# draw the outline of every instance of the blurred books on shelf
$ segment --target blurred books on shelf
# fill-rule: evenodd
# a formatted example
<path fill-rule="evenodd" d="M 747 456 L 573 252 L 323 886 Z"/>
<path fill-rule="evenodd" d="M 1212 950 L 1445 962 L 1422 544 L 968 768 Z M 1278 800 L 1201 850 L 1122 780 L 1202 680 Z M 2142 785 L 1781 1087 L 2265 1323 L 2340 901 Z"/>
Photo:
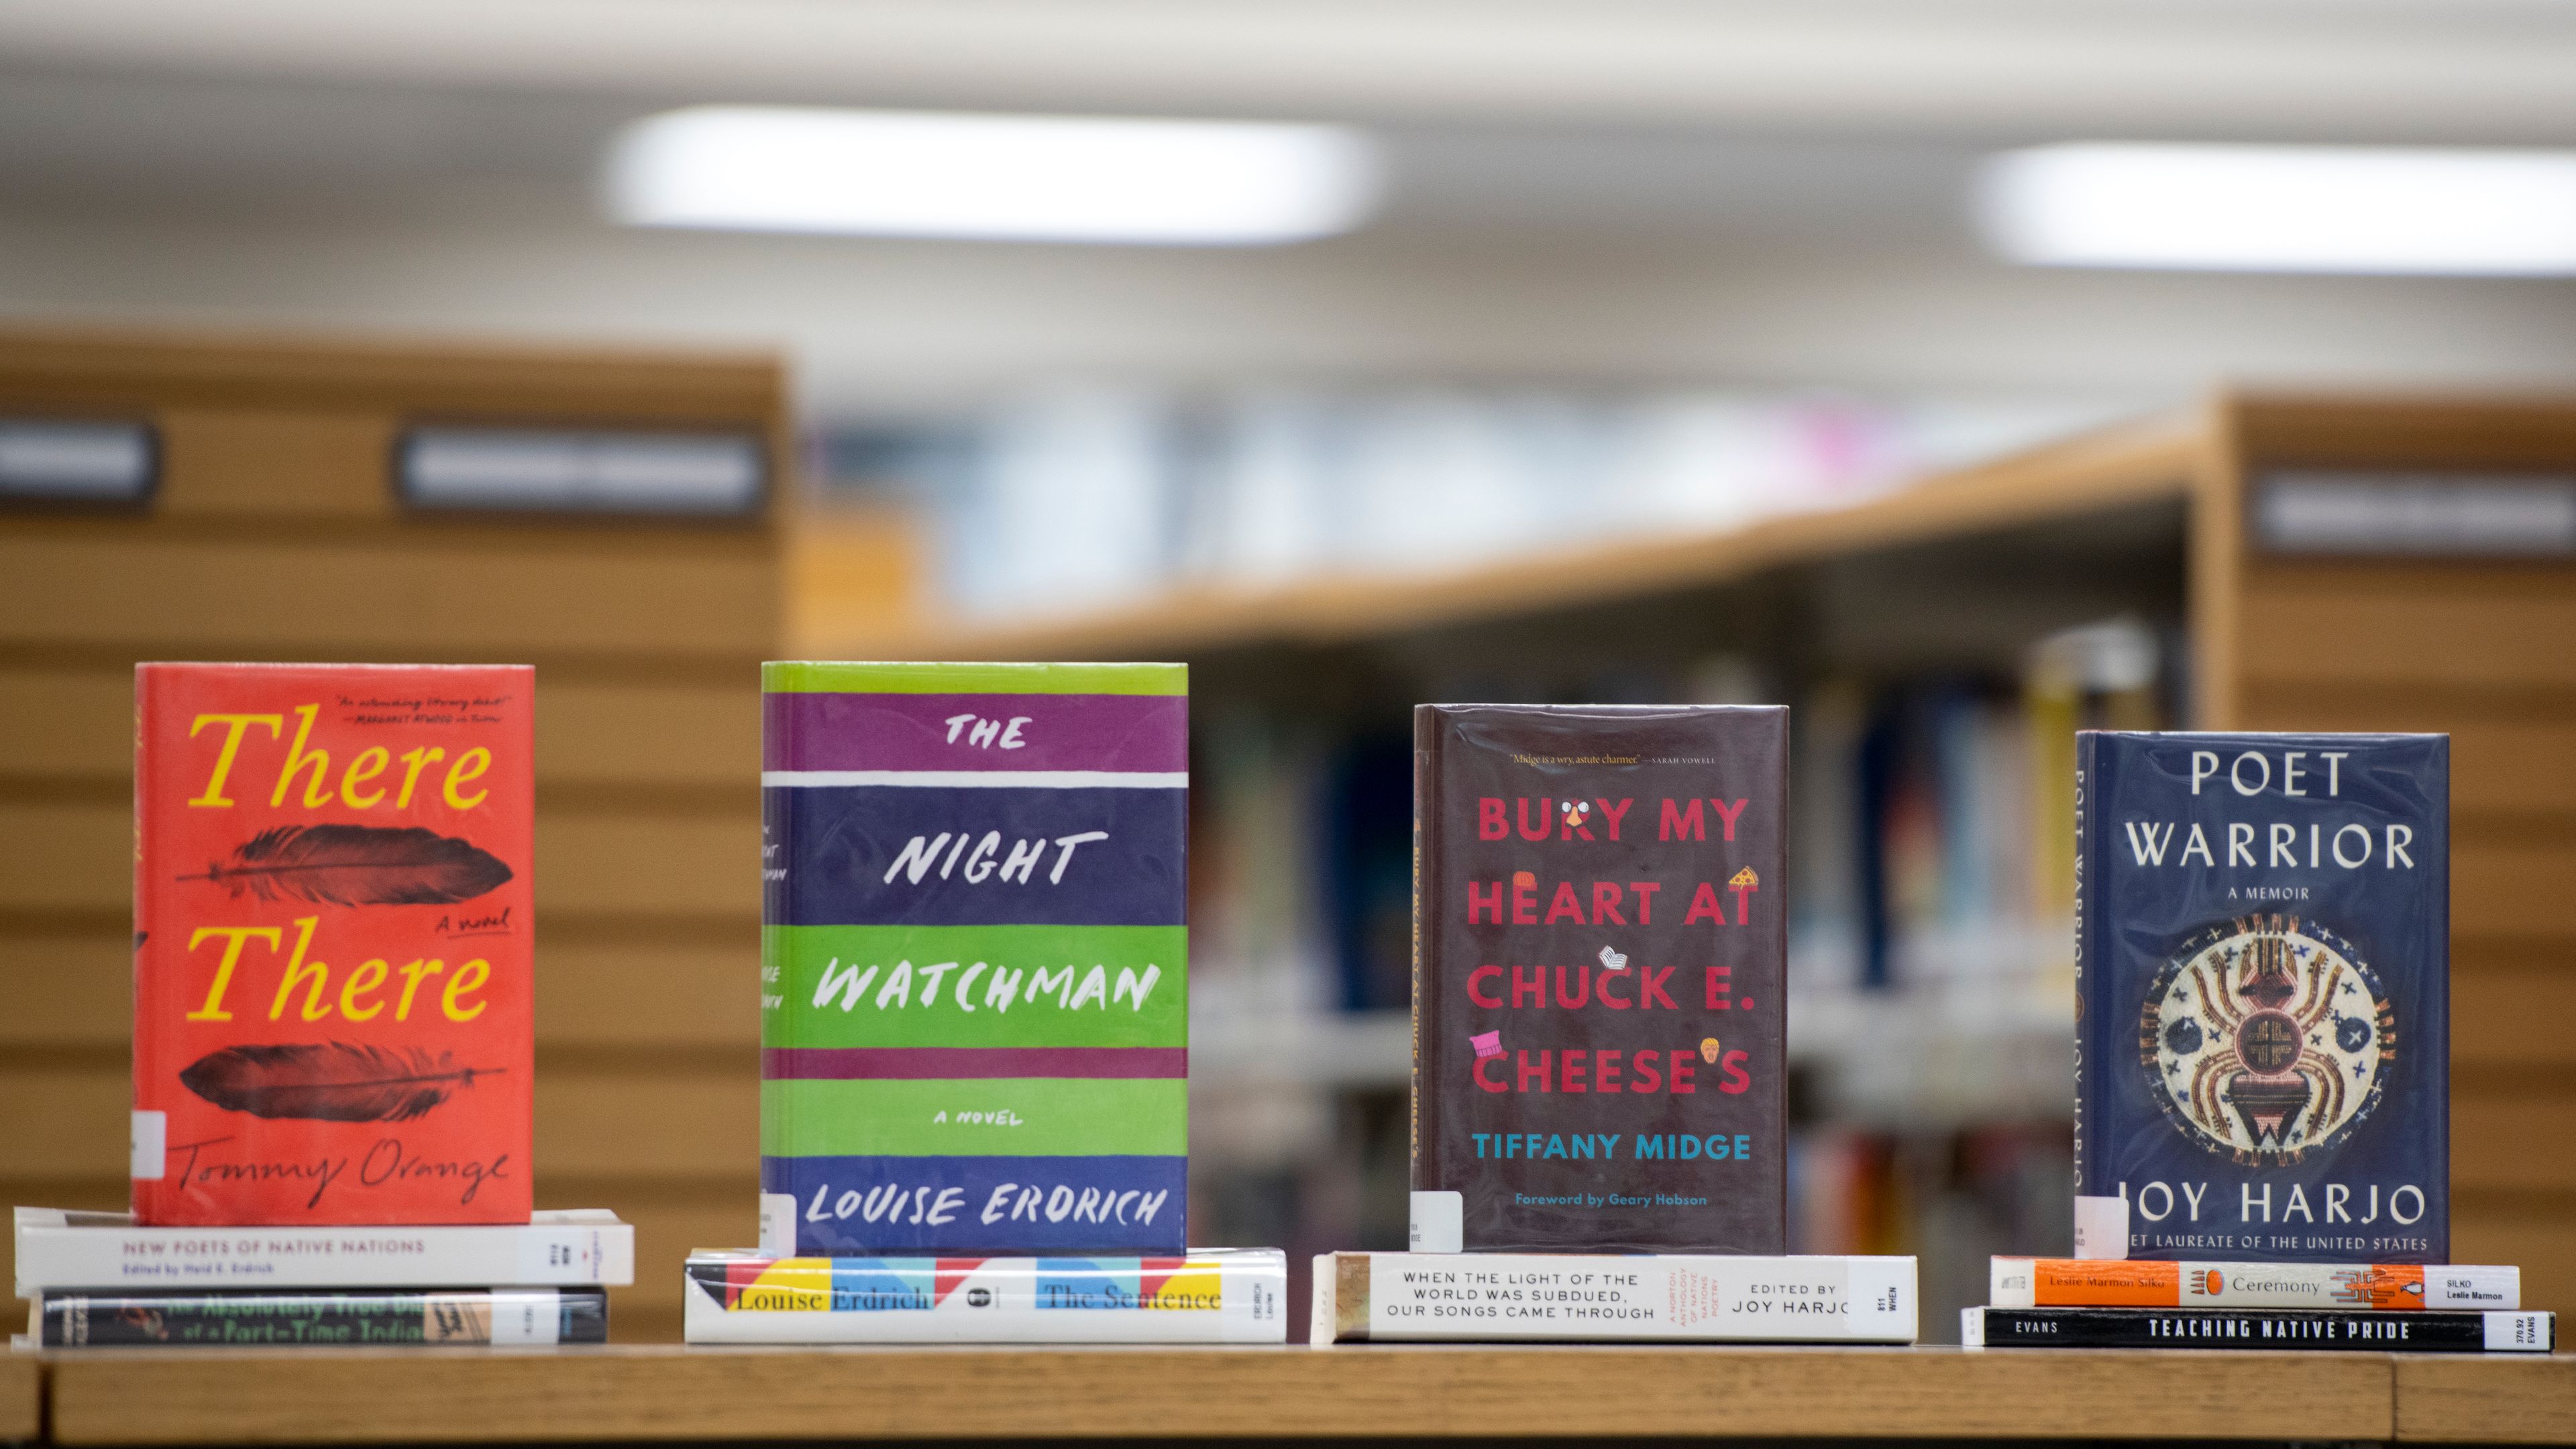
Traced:
<path fill-rule="evenodd" d="M 1317 577 L 1439 573 L 1536 550 L 1679 529 L 1714 529 L 1863 501 L 1926 475 L 2106 422 L 2134 405 L 2082 398 L 1659 390 L 1617 394 L 1423 388 L 1370 394 L 1268 389 L 1199 396 L 1119 387 L 1062 387 L 1024 394 L 960 416 L 843 421 L 811 434 L 807 462 L 826 502 L 906 507 L 923 519 L 931 591 L 946 610 L 988 620 L 1109 606 L 1197 584 L 1264 585 Z"/>

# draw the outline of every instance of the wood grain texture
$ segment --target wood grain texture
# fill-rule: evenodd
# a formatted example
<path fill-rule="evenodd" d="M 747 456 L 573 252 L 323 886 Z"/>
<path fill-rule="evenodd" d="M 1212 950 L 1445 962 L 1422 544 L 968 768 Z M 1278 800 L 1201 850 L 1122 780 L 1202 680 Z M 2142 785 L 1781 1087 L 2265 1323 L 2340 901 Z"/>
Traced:
<path fill-rule="evenodd" d="M 741 1181 L 747 1213 L 753 1210 L 758 1148 L 758 1056 L 746 1048 L 737 1061 L 678 1071 L 643 1051 L 616 1068 L 584 1070 L 542 1065 L 536 1090 L 535 1159 L 541 1176 L 566 1175 L 703 1184 L 712 1181 Z"/>
<path fill-rule="evenodd" d="M 2563 1150 L 2535 1150 L 2538 1144 L 2576 1142 L 2576 1100 L 2563 1073 L 2554 1080 L 2513 1082 L 2500 1093 L 2479 1089 L 2472 1083 L 2454 1083 L 2451 1106 L 2452 1174 L 2455 1192 L 2491 1190 L 2567 1194 L 2567 1209 L 2576 1212 L 2576 1154 Z"/>
<path fill-rule="evenodd" d="M 516 663 L 520 656 L 585 651 L 639 654 L 723 654 L 755 660 L 773 647 L 780 621 L 776 562 L 760 554 L 630 556 L 612 546 L 614 527 L 592 530 L 579 546 L 427 549 L 407 544 L 189 538 L 175 531 L 125 537 L 86 529 L 54 531 L 24 524 L 0 532 L 0 644 L 129 646 L 145 640 L 215 658 L 254 656 L 282 640 L 362 657 Z"/>
<path fill-rule="evenodd" d="M 36 1355 L 12 1352 L 0 1355 L 0 1443 L 27 1443 L 39 1439 L 43 1431 L 43 1365 Z"/>
<path fill-rule="evenodd" d="M 1928 1349 L 1361 1346 L 1328 1349 L 596 1349 L 503 1354 L 335 1351 L 57 1356 L 52 1360 L 54 1437 L 58 1443 L 225 1442 L 334 1443 L 477 1440 L 820 1439 L 1029 1435 L 1049 1437 L 1391 1435 L 1452 1437 L 1649 1435 L 2387 1439 L 2394 1423 L 2386 1356 L 2243 1353 L 1964 1352 Z"/>
<path fill-rule="evenodd" d="M 2565 908 L 2569 885 L 2576 882 L 2576 848 L 2470 845 L 2455 837 L 2452 853 L 2452 924 L 2455 935 L 2491 935 L 2560 943 L 2576 936 L 2576 917 Z"/>
<path fill-rule="evenodd" d="M 18 326 L 0 333 L 0 398 L 74 411 L 177 407 L 358 410 L 485 415 L 518 419 L 770 422 L 786 415 L 785 375 L 773 354 L 443 343 L 428 341 L 356 341 L 274 333 L 191 334 Z"/>
<path fill-rule="evenodd" d="M 2534 946 L 2518 952 L 2519 962 L 2511 967 L 2466 967 L 2455 952 L 2451 985 L 2451 1048 L 2454 1067 L 2576 1068 L 2576 1041 L 2571 1041 L 2565 1027 L 2576 1018 L 2576 972 L 2561 952 Z"/>
<path fill-rule="evenodd" d="M 2505 1355 L 2491 1357 L 2408 1355 L 2393 1359 L 2397 1439 L 2406 1442 L 2523 1443 L 2576 1443 L 2576 1357 Z"/>
<path fill-rule="evenodd" d="M 309 409 L 217 409 L 184 406 L 157 414 L 164 472 L 154 511 L 172 519 L 311 517 L 390 520 L 399 512 L 389 473 L 397 427 L 392 414 L 374 411 L 334 412 Z"/>
<path fill-rule="evenodd" d="M 2279 580 L 2257 565 L 2243 597 L 2239 644 L 2244 675 L 2270 684 L 2331 688 L 2347 686 L 2430 685 L 2488 688 L 2576 688 L 2576 572 L 2554 590 L 2496 591 L 2458 587 L 2407 586 L 2406 580 L 2338 574 L 2336 582 L 2300 586 Z"/>
<path fill-rule="evenodd" d="M 128 1143 L 132 1098 L 130 1069 L 120 1060 L 57 1067 L 15 1051 L 0 1061 L 0 1177 L 24 1183 L 79 1182 L 124 1178 L 130 1162 Z"/>
<path fill-rule="evenodd" d="M 2576 460 L 2576 395 L 2430 396 L 2359 392 L 2323 393 L 2262 389 L 2237 393 L 2231 400 L 2238 446 L 2255 463 L 2408 467 L 2429 469 L 2539 466 Z"/>

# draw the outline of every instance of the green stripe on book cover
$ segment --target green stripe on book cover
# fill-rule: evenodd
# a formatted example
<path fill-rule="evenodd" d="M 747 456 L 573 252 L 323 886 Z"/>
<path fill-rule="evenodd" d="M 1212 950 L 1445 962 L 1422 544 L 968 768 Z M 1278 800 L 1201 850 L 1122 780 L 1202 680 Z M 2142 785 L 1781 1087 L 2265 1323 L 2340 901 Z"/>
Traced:
<path fill-rule="evenodd" d="M 763 1045 L 770 1048 L 915 1047 L 1181 1047 L 1187 1044 L 1187 927 L 1178 926 L 770 926 L 762 930 L 765 990 L 775 1001 L 763 1012 Z"/>
<path fill-rule="evenodd" d="M 772 693 L 886 693 L 1187 695 L 1187 665 L 1172 663 L 981 663 L 772 661 L 762 665 L 762 689 Z"/>
<path fill-rule="evenodd" d="M 768 1157 L 839 1156 L 1038 1156 L 1181 1155 L 1187 1153 L 1187 1080 L 1180 1078 L 1022 1078 L 1018 1079 L 770 1080 L 762 1082 L 761 1154 Z"/>

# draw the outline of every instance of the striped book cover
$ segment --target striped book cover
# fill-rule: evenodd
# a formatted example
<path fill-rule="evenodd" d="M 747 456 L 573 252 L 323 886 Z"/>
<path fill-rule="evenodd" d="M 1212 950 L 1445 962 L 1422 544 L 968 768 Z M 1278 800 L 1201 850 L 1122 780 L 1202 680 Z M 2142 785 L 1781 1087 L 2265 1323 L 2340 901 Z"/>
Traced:
<path fill-rule="evenodd" d="M 1184 665 L 856 663 L 765 664 L 762 1186 L 763 1251 L 800 1257 L 1076 1253 L 1180 1254 L 1185 1240 L 1187 1010 L 1185 890 L 1187 689 Z"/>

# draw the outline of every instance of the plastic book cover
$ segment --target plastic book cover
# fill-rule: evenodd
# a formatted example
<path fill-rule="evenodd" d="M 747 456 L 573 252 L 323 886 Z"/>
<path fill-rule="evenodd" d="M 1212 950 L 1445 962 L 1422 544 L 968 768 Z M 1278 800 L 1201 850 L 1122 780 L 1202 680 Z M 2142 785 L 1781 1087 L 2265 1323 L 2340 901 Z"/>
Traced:
<path fill-rule="evenodd" d="M 762 1172 L 764 1247 L 808 1255 L 1180 1252 L 1185 1240 L 1187 1001 L 1186 889 L 1187 677 L 1183 665 L 771 663 L 765 669 Z"/>
<path fill-rule="evenodd" d="M 143 664 L 137 670 L 134 1085 L 132 1207 L 143 1225 L 527 1223 L 531 1211 L 533 670 L 518 666 Z"/>
<path fill-rule="evenodd" d="M 1277 1249 L 1200 1249 L 1178 1257 L 774 1258 L 756 1254 L 701 1251 L 686 1264 L 686 1337 L 700 1342 L 1284 1342 L 1286 1259 Z"/>
<path fill-rule="evenodd" d="M 1416 711 L 1416 927 L 1412 1173 L 1418 1249 L 1776 1253 L 1784 1250 L 1783 1004 L 1787 710 L 1775 707 L 1420 705 Z"/>
<path fill-rule="evenodd" d="M 2078 1032 L 2076 1193 L 2125 1214 L 2131 1258 L 2437 1264 L 2448 1259 L 2448 737 L 2436 735 L 2256 734 L 2084 732 L 2078 745 Z"/>

